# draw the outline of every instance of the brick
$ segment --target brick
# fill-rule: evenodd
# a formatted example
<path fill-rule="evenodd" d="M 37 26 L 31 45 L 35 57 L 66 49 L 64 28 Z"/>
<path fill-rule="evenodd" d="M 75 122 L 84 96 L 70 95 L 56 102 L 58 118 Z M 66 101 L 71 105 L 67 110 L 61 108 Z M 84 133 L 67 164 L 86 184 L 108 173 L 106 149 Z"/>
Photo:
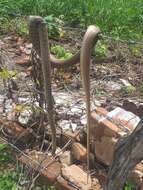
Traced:
<path fill-rule="evenodd" d="M 60 160 L 60 162 L 67 165 L 71 165 L 72 162 L 71 153 L 70 151 L 66 151 L 64 152 L 59 156 Z"/>
<path fill-rule="evenodd" d="M 109 113 L 108 112 L 105 108 L 99 107 L 98 106 L 95 110 L 95 112 L 99 115 L 105 116 Z"/>
<path fill-rule="evenodd" d="M 87 175 L 87 173 L 85 172 L 79 167 L 75 165 L 70 165 L 72 166 L 66 166 L 62 168 L 62 174 L 64 178 L 70 182 L 75 185 L 80 189 L 83 190 L 87 190 L 91 189 L 92 181 L 91 182 L 91 177 Z"/>
<path fill-rule="evenodd" d="M 129 135 L 135 128 L 139 121 L 140 120 L 138 116 L 119 107 L 118 107 L 113 110 L 109 112 L 101 108 L 99 108 L 99 111 L 92 112 L 91 115 L 91 133 L 92 137 L 91 138 L 92 142 L 91 147 L 92 152 L 94 152 L 98 160 L 102 161 L 104 164 L 109 165 L 111 164 L 115 145 L 119 138 L 125 135 Z"/>
<path fill-rule="evenodd" d="M 114 124 L 108 120 L 104 117 L 100 117 L 97 113 L 93 112 L 91 114 L 91 120 L 92 130 L 95 136 L 95 138 L 99 139 L 102 137 L 100 136 L 106 135 L 112 137 L 117 137 L 118 135 L 118 127 Z"/>
<path fill-rule="evenodd" d="M 118 139 L 117 139 L 113 137 L 108 137 L 104 136 L 99 140 L 101 141 L 95 141 L 94 151 L 97 158 L 105 164 L 109 166 L 112 162 L 113 155 L 114 151 L 115 144 L 116 144 Z"/>
<path fill-rule="evenodd" d="M 73 143 L 72 148 L 71 152 L 72 151 L 73 158 L 80 161 L 85 162 L 86 162 L 87 158 L 87 150 L 86 149 L 82 144 L 78 143 Z"/>

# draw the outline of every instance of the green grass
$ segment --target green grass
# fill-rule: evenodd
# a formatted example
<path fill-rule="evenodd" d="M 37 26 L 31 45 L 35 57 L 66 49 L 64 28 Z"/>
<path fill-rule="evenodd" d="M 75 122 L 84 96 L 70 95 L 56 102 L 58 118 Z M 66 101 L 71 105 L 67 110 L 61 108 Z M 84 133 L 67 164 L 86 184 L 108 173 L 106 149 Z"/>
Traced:
<path fill-rule="evenodd" d="M 16 179 L 16 172 L 14 171 L 1 171 L 0 174 L 0 190 L 16 190 L 16 188 L 17 190 L 15 181 Z"/>
<path fill-rule="evenodd" d="M 98 25 L 104 33 L 112 35 L 118 37 L 130 39 L 141 39 L 143 36 L 143 4 L 142 0 L 95 0 L 44 0 L 0 0 L 0 11 L 1 9 L 0 16 L 2 21 L 4 16 L 6 19 L 13 18 L 18 16 L 39 15 L 46 17 L 48 15 L 52 15 L 59 18 L 59 17 L 63 19 L 67 26 L 68 25 L 86 27 L 87 25 L 94 24 Z"/>

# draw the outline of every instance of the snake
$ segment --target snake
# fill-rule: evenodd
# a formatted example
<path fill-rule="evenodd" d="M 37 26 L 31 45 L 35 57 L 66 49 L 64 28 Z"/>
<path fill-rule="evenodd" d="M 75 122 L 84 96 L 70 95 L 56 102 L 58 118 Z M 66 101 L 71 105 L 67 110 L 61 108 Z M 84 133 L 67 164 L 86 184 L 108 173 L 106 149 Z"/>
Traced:
<path fill-rule="evenodd" d="M 91 25 L 87 28 L 87 30 L 83 38 L 83 39 L 80 51 L 78 52 L 70 58 L 69 58 L 65 60 L 60 60 L 54 57 L 55 56 L 49 53 L 51 52 L 47 52 L 49 55 L 49 61 L 51 65 L 51 67 L 62 68 L 68 67 L 77 63 L 80 62 L 81 77 L 83 89 L 85 93 L 86 112 L 87 118 L 87 164 L 88 170 L 90 167 L 90 154 L 91 126 L 91 117 L 90 88 L 90 69 L 91 55 L 91 51 L 93 47 L 97 42 L 99 38 L 100 30 L 97 26 Z M 40 24 L 44 22 L 43 18 L 39 16 L 30 16 L 29 21 L 29 33 L 31 40 L 34 49 L 39 56 L 41 56 L 40 41 L 39 31 L 38 29 L 40 25 Z M 52 136 L 56 139 L 56 133 Z M 54 129 L 55 133 L 57 129 Z M 54 139 L 53 142 L 57 142 Z M 50 101 L 49 104 L 50 106 Z M 54 122 L 49 122 L 52 123 Z"/>

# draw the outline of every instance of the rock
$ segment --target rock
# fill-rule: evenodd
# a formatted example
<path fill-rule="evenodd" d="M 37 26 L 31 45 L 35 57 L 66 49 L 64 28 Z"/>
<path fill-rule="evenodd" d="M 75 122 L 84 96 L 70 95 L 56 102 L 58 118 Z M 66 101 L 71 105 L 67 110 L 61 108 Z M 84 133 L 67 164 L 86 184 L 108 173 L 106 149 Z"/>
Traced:
<path fill-rule="evenodd" d="M 132 86 L 130 82 L 129 84 L 129 81 L 122 79 L 119 80 L 121 81 L 123 85 L 127 87 Z"/>
<path fill-rule="evenodd" d="M 24 47 L 24 51 L 26 55 L 30 55 L 31 53 L 32 48 L 32 44 L 30 43 L 31 44 L 26 44 L 25 49 Z"/>
<path fill-rule="evenodd" d="M 73 159 L 74 159 L 78 160 L 82 162 L 86 162 L 87 158 L 87 150 L 86 149 L 82 144 L 78 143 L 73 143 L 72 147 L 72 151 Z"/>
<path fill-rule="evenodd" d="M 121 84 L 113 81 L 108 81 L 106 84 L 105 89 L 106 87 L 107 91 L 117 91 L 121 90 L 122 86 Z"/>
<path fill-rule="evenodd" d="M 92 189 L 97 190 L 101 190 L 101 187 L 99 182 L 97 178 L 93 178 L 92 181 Z"/>
<path fill-rule="evenodd" d="M 62 120 L 58 122 L 59 127 L 63 130 L 69 130 L 70 128 L 70 121 L 68 120 Z"/>
<path fill-rule="evenodd" d="M 69 151 L 65 151 L 64 153 L 60 155 L 60 160 L 62 164 L 71 165 L 72 161 L 71 156 L 71 152 Z"/>
<path fill-rule="evenodd" d="M 18 65 L 25 66 L 29 65 L 30 63 L 30 61 L 29 56 L 21 56 L 20 58 L 16 59 L 15 63 Z"/>
<path fill-rule="evenodd" d="M 123 104 L 123 108 L 126 110 L 131 112 L 137 115 L 142 118 L 143 114 L 143 104 L 142 104 L 128 100 L 124 100 Z"/>
<path fill-rule="evenodd" d="M 126 110 L 131 112 L 137 115 L 138 114 L 138 110 L 136 109 L 138 109 L 135 103 L 132 102 L 128 100 L 124 100 L 123 104 L 123 108 Z"/>
<path fill-rule="evenodd" d="M 21 109 L 20 114 L 18 118 L 18 120 L 21 124 L 25 124 L 26 125 L 29 121 L 32 115 L 32 110 L 30 109 L 24 109 L 26 110 L 22 110 Z"/>
<path fill-rule="evenodd" d="M 77 128 L 77 124 L 75 123 L 71 123 L 71 128 L 73 132 L 75 132 Z"/>
<path fill-rule="evenodd" d="M 143 183 L 143 164 L 142 163 L 138 163 L 140 164 L 137 164 L 133 171 L 131 172 L 129 176 L 129 180 L 134 182 L 136 185 L 141 186 Z"/>
<path fill-rule="evenodd" d="M 68 181 L 66 181 L 63 177 L 59 176 L 57 179 L 57 180 L 56 184 L 55 184 L 58 190 L 76 190 L 76 188 L 75 188 L 70 185 L 69 185 Z"/>
<path fill-rule="evenodd" d="M 139 104 L 138 111 L 138 115 L 141 119 L 143 116 L 143 104 L 141 104 L 140 106 Z"/>
<path fill-rule="evenodd" d="M 20 161 L 27 166 L 36 171 L 42 170 L 40 171 L 42 176 L 50 183 L 54 183 L 59 175 L 61 174 L 61 164 L 57 161 L 52 161 L 51 157 L 42 152 L 39 152 L 34 150 L 34 151 L 27 152 L 28 157 L 24 156 L 24 155 L 19 158 Z M 30 159 L 28 158 L 29 156 L 30 158 Z M 45 170 L 44 168 L 45 166 Z"/>
<path fill-rule="evenodd" d="M 62 169 L 62 173 L 63 177 L 67 180 L 72 184 L 78 187 L 82 190 L 89 190 L 91 187 L 92 183 L 90 175 L 89 178 L 87 174 L 88 173 L 86 173 L 79 167 L 75 165 L 70 165 L 72 166 L 64 166 Z M 88 179 L 88 182 L 87 180 Z"/>

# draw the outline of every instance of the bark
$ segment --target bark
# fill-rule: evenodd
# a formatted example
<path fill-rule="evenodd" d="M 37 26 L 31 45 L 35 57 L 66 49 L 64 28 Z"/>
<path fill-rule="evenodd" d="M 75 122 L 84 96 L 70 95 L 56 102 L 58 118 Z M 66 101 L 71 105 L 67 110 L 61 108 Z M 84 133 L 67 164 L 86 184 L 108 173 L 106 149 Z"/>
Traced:
<path fill-rule="evenodd" d="M 137 164 L 143 160 L 143 118 L 139 123 L 136 128 L 131 135 L 127 137 L 122 139 L 117 143 L 114 154 L 112 165 L 109 171 L 109 172 L 106 184 L 104 188 L 104 190 L 123 190 L 125 183 L 130 172 L 131 171 L 132 171 Z"/>

